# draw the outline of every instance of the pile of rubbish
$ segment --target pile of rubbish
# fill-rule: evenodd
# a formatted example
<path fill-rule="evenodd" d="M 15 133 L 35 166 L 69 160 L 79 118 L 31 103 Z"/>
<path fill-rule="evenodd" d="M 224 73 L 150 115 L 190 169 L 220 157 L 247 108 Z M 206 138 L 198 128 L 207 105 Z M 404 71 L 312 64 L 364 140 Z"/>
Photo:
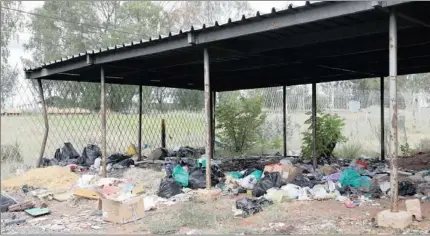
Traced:
<path fill-rule="evenodd" d="M 90 144 L 83 148 L 82 154 L 79 154 L 71 143 L 66 142 L 62 148 L 58 148 L 55 153 L 53 158 L 50 159 L 46 158 L 43 159 L 42 166 L 52 166 L 56 165 L 63 166 L 71 166 L 82 171 L 90 169 L 99 170 L 101 163 L 101 155 L 102 157 L 101 149 L 96 145 Z M 115 153 L 107 157 L 107 171 L 110 171 L 112 169 L 120 169 L 127 168 L 135 164 L 131 154 L 127 153 Z"/>
<path fill-rule="evenodd" d="M 200 159 L 196 160 L 184 158 L 177 159 L 175 158 L 166 158 L 165 164 L 166 178 L 161 181 L 157 195 L 163 198 L 169 198 L 178 194 L 183 193 L 182 188 L 193 189 L 202 189 L 206 188 L 206 163 L 207 157 L 201 157 Z M 219 168 L 216 163 L 212 163 L 210 169 L 211 167 L 211 185 L 214 186 L 221 182 L 225 175 Z"/>

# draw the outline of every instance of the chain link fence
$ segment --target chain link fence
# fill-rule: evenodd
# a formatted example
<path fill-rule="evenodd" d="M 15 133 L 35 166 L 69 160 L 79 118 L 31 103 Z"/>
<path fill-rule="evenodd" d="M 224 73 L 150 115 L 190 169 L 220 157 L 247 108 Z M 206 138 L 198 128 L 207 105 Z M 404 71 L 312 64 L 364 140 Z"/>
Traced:
<path fill-rule="evenodd" d="M 89 143 L 99 144 L 101 140 L 100 115 L 100 85 L 95 83 L 60 82 L 56 81 L 43 81 L 44 95 L 48 107 L 49 133 L 45 154 L 46 157 L 52 157 L 56 149 L 62 146 L 64 142 L 71 142 L 79 152 Z M 202 91 L 152 87 L 143 87 L 142 146 L 152 148 L 161 147 L 161 123 L 164 118 L 166 122 L 166 142 L 169 149 L 179 146 L 205 147 L 204 95 Z M 342 151 L 353 146 L 358 148 L 362 154 L 378 156 L 380 152 L 380 88 L 363 90 L 342 87 L 335 81 L 334 83 L 317 84 L 317 107 L 325 112 L 336 113 L 345 119 L 344 135 L 348 137 L 348 142 L 337 146 L 336 150 L 342 155 Z M 44 131 L 42 111 L 37 88 L 31 81 L 23 80 L 18 84 L 13 97 L 6 102 L 6 106 L 2 109 L 1 124 L 2 163 L 6 159 L 16 160 L 27 165 L 34 165 L 39 154 Z M 107 153 L 124 151 L 129 144 L 138 144 L 138 86 L 108 84 L 106 89 L 107 113 Z M 428 134 L 430 133 L 430 94 L 399 92 L 399 142 L 402 146 L 407 143 L 413 148 L 422 148 L 430 145 Z M 257 91 L 263 96 L 263 111 L 268 115 L 262 127 L 261 138 L 267 141 L 253 149 L 249 154 L 282 153 L 283 123 L 283 97 L 282 86 L 262 89 L 240 91 L 245 94 Z M 302 138 L 302 133 L 310 126 L 303 123 L 309 118 L 312 106 L 311 85 L 287 86 L 287 149 L 289 155 L 299 155 Z M 387 131 L 389 126 L 389 90 L 386 86 L 384 108 Z M 228 96 L 231 92 L 218 93 L 217 97 Z M 222 152 L 215 152 L 217 156 Z"/>

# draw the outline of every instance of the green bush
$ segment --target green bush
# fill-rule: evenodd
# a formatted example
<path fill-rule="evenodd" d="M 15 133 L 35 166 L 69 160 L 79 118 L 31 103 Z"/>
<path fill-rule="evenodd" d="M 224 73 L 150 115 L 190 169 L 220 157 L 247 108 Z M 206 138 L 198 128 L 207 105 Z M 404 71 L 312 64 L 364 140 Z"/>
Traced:
<path fill-rule="evenodd" d="M 328 146 L 332 143 L 336 144 L 348 141 L 346 137 L 342 135 L 342 130 L 345 124 L 343 119 L 336 114 L 333 115 L 329 114 L 325 114 L 321 112 L 317 112 L 316 123 L 316 153 L 318 157 L 323 156 L 332 156 L 333 149 Z M 309 127 L 307 131 L 303 132 L 302 147 L 301 145 L 302 153 L 302 157 L 306 159 L 311 159 L 313 155 L 312 154 L 312 117 L 311 113 L 307 113 L 311 117 L 305 121 L 305 124 L 309 124 Z"/>
<path fill-rule="evenodd" d="M 414 149 L 410 147 L 409 143 L 404 143 L 406 144 L 400 145 L 400 148 L 403 156 L 406 157 L 408 157 L 413 155 L 417 152 Z"/>
<path fill-rule="evenodd" d="M 261 125 L 265 122 L 266 116 L 262 110 L 263 101 L 262 96 L 258 94 L 249 97 L 245 97 L 235 92 L 229 99 L 222 99 L 217 106 L 215 116 L 217 123 L 216 129 L 219 129 L 220 142 L 226 143 L 231 150 L 237 153 L 243 153 L 243 151 L 259 140 Z"/>

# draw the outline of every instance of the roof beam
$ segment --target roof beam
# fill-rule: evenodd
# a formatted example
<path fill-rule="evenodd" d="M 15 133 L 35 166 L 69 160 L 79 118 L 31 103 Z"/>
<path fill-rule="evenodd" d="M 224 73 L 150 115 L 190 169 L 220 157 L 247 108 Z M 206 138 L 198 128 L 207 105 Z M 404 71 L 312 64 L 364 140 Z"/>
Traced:
<path fill-rule="evenodd" d="M 388 20 L 383 20 L 381 21 L 364 23 L 359 25 L 353 26 L 342 27 L 330 30 L 315 32 L 303 35 L 294 36 L 283 40 L 270 41 L 254 45 L 249 53 L 259 53 L 273 50 L 302 47 L 309 45 L 328 42 L 333 41 L 337 41 L 352 38 L 377 34 L 388 32 Z M 413 27 L 413 25 L 400 20 L 398 24 L 398 29 L 401 30 Z"/>
<path fill-rule="evenodd" d="M 36 71 L 26 71 L 25 74 L 27 79 L 35 79 L 42 78 L 61 73 L 69 72 L 75 70 L 85 68 L 90 66 L 92 65 L 88 62 L 90 55 L 85 56 L 87 57 L 81 57 L 77 59 L 79 61 L 71 62 L 68 61 L 64 63 L 55 63 L 51 65 L 49 65 L 44 68 L 35 70 Z"/>
<path fill-rule="evenodd" d="M 139 48 L 135 47 L 125 47 L 118 49 L 115 51 L 110 50 L 106 52 L 102 52 L 94 54 L 94 58 L 93 63 L 96 64 L 102 64 L 107 63 L 139 57 L 169 51 L 192 46 L 188 42 L 188 38 L 185 34 L 182 37 L 165 39 L 164 41 L 157 42 L 151 45 L 142 44 L 143 46 Z"/>
<path fill-rule="evenodd" d="M 206 32 L 197 32 L 194 36 L 196 44 L 205 44 L 217 41 L 239 37 L 263 32 L 270 31 L 313 22 L 320 20 L 334 18 L 366 11 L 373 10 L 376 5 L 374 2 L 357 1 L 349 1 L 347 2 L 338 2 L 330 5 L 308 9 L 305 11 L 286 11 L 276 16 L 259 21 L 251 22 L 247 24 L 230 25 L 224 28 L 222 26 L 218 29 Z"/>

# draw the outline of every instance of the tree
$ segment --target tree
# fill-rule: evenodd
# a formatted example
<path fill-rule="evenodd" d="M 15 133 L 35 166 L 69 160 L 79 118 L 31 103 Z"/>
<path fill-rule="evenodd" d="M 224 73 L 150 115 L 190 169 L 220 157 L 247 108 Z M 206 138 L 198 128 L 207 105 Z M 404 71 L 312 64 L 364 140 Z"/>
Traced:
<path fill-rule="evenodd" d="M 1 11 L 1 31 L 2 31 L 0 39 L 1 49 L 1 84 L 0 88 L 1 98 L 1 107 L 3 108 L 7 99 L 13 96 L 18 74 L 17 67 L 10 65 L 8 60 L 10 53 L 8 46 L 11 40 L 17 38 L 17 32 L 22 26 L 22 21 L 18 12 L 10 9 L 21 9 L 21 1 L 10 1 L 8 0 L 4 1 L 0 1 Z"/>
<path fill-rule="evenodd" d="M 38 64 L 81 52 L 94 48 L 106 47 L 108 45 L 126 42 L 138 38 L 148 37 L 152 33 L 158 33 L 167 31 L 163 9 L 151 1 L 131 2 L 114 1 L 110 2 L 86 1 L 64 1 L 54 0 L 46 1 L 42 7 L 35 9 L 28 26 L 32 35 L 25 48 L 32 53 L 31 59 L 22 61 L 28 66 Z M 66 100 L 74 101 L 73 106 L 93 110 L 98 110 L 100 105 L 98 95 L 100 91 L 99 85 L 95 84 L 84 83 L 79 86 L 67 86 L 53 82 L 45 85 L 49 97 L 58 94 Z M 108 86 L 106 94 L 107 108 L 116 111 L 123 111 L 129 109 L 132 105 L 132 98 L 137 94 L 138 88 L 130 86 Z"/>
<path fill-rule="evenodd" d="M 231 99 L 223 99 L 217 106 L 217 112 L 215 115 L 217 126 L 215 127 L 221 131 L 219 132 L 221 141 L 232 146 L 233 151 L 241 153 L 253 143 L 259 140 L 259 137 L 261 126 L 265 121 L 266 115 L 262 110 L 263 103 L 261 95 L 258 95 L 246 97 L 237 93 L 232 93 Z"/>

